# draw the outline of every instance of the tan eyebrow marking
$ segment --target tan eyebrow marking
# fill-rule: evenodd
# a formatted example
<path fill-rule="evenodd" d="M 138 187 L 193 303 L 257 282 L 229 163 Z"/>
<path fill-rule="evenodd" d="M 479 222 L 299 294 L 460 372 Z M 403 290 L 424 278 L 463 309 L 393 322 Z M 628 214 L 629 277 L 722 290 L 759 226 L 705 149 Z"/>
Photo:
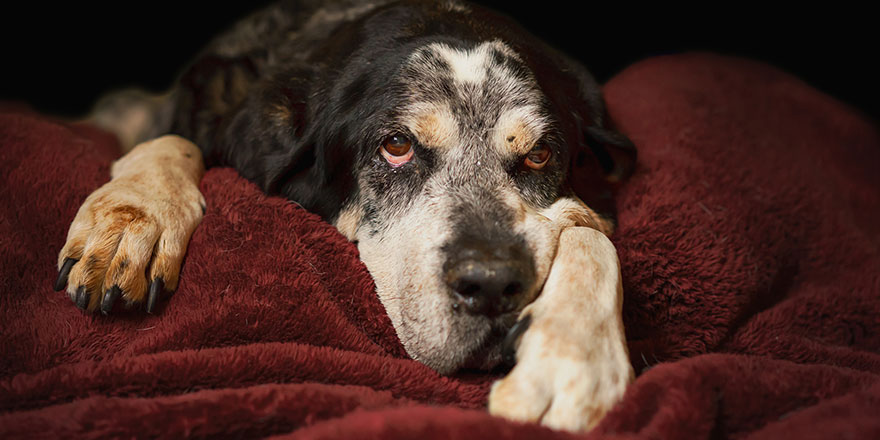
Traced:
<path fill-rule="evenodd" d="M 412 105 L 405 110 L 402 122 L 417 138 L 420 143 L 428 147 L 439 148 L 452 148 L 458 141 L 458 129 L 457 122 L 448 105 L 435 103 L 423 102 Z"/>
<path fill-rule="evenodd" d="M 548 122 L 538 108 L 534 106 L 521 106 L 504 112 L 499 116 L 494 128 L 493 145 L 500 153 L 505 154 L 523 155 L 528 153 L 541 138 L 546 130 Z"/>

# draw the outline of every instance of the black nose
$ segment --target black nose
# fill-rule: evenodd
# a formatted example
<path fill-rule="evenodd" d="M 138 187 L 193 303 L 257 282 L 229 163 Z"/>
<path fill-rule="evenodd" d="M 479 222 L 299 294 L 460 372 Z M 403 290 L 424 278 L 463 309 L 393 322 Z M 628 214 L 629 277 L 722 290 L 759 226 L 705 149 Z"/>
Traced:
<path fill-rule="evenodd" d="M 447 284 L 452 292 L 454 308 L 463 307 L 467 313 L 491 317 L 516 310 L 523 304 L 527 290 L 533 281 L 533 266 L 531 258 L 519 249 L 504 248 L 488 249 L 483 246 L 470 246 L 459 250 L 447 260 L 444 269 Z"/>

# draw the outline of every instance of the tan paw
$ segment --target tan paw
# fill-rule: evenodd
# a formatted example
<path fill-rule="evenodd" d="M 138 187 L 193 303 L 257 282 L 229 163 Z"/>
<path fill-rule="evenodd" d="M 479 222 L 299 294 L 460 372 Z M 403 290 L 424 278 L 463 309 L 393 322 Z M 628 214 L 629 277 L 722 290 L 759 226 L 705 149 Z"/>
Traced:
<path fill-rule="evenodd" d="M 112 166 L 113 179 L 90 195 L 80 208 L 69 230 L 67 240 L 58 257 L 59 276 L 55 284 L 55 290 L 65 289 L 78 308 L 92 312 L 99 309 L 105 314 L 111 311 L 116 300 L 121 296 L 128 307 L 145 302 L 147 311 L 151 313 L 162 290 L 176 290 L 181 265 L 190 236 L 203 217 L 205 202 L 197 186 L 204 170 L 201 154 L 195 145 L 177 136 L 165 136 L 136 147 Z"/>
<path fill-rule="evenodd" d="M 493 384 L 489 397 L 489 410 L 491 414 L 517 421 L 538 423 L 554 429 L 580 431 L 591 429 L 601 420 L 605 413 L 619 401 L 633 376 L 632 369 L 625 351 L 615 353 L 610 344 L 603 347 L 587 347 L 588 344 L 606 345 L 598 341 L 584 341 L 580 345 L 557 336 L 552 328 L 531 328 L 524 333 L 517 352 L 518 363 L 505 378 Z"/>

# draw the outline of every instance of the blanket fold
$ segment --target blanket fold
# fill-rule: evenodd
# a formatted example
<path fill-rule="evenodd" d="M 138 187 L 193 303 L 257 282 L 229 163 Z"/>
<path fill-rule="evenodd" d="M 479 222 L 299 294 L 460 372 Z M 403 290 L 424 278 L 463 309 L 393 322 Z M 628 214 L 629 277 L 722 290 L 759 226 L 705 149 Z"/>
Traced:
<path fill-rule="evenodd" d="M 880 130 L 858 112 L 785 73 L 761 63 L 703 52 L 646 59 L 618 74 L 604 87 L 610 118 L 639 148 L 639 165 L 632 179 L 617 191 L 619 226 L 613 238 L 619 253 L 625 293 L 624 316 L 632 361 L 639 375 L 622 400 L 592 433 L 568 434 L 491 417 L 484 411 L 489 386 L 498 374 L 467 371 L 447 378 L 406 357 L 355 247 L 324 221 L 289 201 L 265 195 L 231 169 L 209 169 L 200 185 L 209 208 L 190 244 L 177 293 L 163 301 L 154 316 L 131 310 L 107 317 L 82 314 L 63 293 L 52 291 L 56 258 L 77 209 L 88 194 L 109 179 L 109 166 L 118 155 L 115 138 L 90 126 L 69 123 L 6 105 L 0 111 L 0 438 L 206 437 L 363 438 L 546 438 L 880 438 L 880 204 Z"/>

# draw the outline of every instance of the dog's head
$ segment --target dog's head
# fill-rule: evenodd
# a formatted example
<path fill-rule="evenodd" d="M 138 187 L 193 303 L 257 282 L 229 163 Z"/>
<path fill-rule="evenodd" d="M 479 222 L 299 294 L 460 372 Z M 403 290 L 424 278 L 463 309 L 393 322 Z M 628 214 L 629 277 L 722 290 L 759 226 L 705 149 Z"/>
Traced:
<path fill-rule="evenodd" d="M 635 151 L 625 138 L 605 128 L 603 104 L 596 83 L 583 67 L 536 40 L 506 18 L 479 8 L 455 4 L 434 5 L 422 4 L 385 7 L 337 31 L 323 50 L 317 50 L 306 75 L 283 72 L 267 88 L 276 103 L 262 103 L 265 108 L 284 108 L 284 135 L 296 138 L 275 157 L 266 186 L 325 216 L 358 245 L 362 258 L 375 280 L 378 294 L 410 356 L 445 374 L 464 366 L 489 368 L 500 360 L 499 343 L 524 307 L 537 296 L 548 273 L 559 232 L 558 215 L 578 200 L 572 191 L 572 168 L 592 186 L 583 199 L 596 211 L 580 206 L 592 225 L 610 233 L 611 222 L 607 216 L 608 181 L 621 178 L 630 171 Z"/>

